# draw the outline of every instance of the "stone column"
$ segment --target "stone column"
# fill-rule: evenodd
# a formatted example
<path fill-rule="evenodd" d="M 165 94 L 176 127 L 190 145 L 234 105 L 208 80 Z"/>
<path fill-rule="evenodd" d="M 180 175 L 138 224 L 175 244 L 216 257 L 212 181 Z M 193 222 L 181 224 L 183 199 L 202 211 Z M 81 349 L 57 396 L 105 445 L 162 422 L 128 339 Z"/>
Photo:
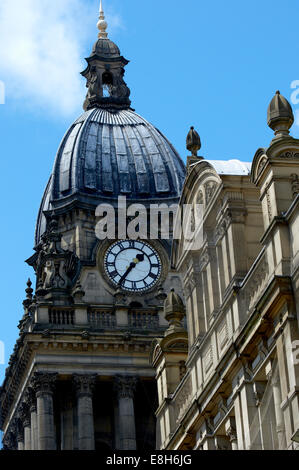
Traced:
<path fill-rule="evenodd" d="M 94 426 L 93 405 L 93 391 L 95 386 L 96 376 L 94 375 L 73 375 L 73 382 L 77 397 L 78 423 L 78 444 L 79 450 L 94 450 L 95 448 Z"/>
<path fill-rule="evenodd" d="M 37 436 L 38 432 L 37 417 L 37 404 L 36 395 L 33 389 L 34 388 L 29 387 L 27 390 L 26 397 L 28 401 L 30 414 L 31 430 L 31 450 L 38 450 L 38 443 Z"/>
<path fill-rule="evenodd" d="M 20 418 L 19 420 L 18 418 L 16 426 L 17 432 L 17 442 L 19 452 L 24 450 L 24 431 L 23 424 Z"/>
<path fill-rule="evenodd" d="M 53 395 L 57 374 L 51 373 L 36 372 L 33 377 L 33 382 L 32 380 L 33 387 L 36 393 L 37 405 L 37 417 L 38 439 L 37 437 L 38 445 L 38 450 L 56 450 L 56 439 L 54 421 L 53 399 Z"/>
<path fill-rule="evenodd" d="M 6 435 L 3 441 L 3 446 L 4 450 L 18 450 L 17 433 L 17 422 L 15 419 L 12 425 Z M 22 445 L 23 444 L 20 444 L 20 448 Z"/>
<path fill-rule="evenodd" d="M 31 450 L 31 420 L 30 411 L 29 407 L 28 402 L 25 401 L 21 403 L 19 411 L 19 416 L 24 428 L 24 450 Z"/>
<path fill-rule="evenodd" d="M 238 442 L 237 437 L 236 426 L 234 418 L 229 418 L 229 419 L 225 425 L 225 428 L 226 434 L 230 441 L 232 450 L 238 450 Z"/>
<path fill-rule="evenodd" d="M 136 450 L 136 433 L 134 409 L 134 402 L 133 400 L 137 382 L 137 377 L 119 376 L 115 376 L 115 389 L 117 393 L 119 410 L 119 434 L 120 450 Z"/>
<path fill-rule="evenodd" d="M 277 438 L 278 437 L 279 450 L 286 450 L 286 440 L 284 424 L 284 420 L 283 413 L 281 407 L 282 400 L 281 393 L 279 375 L 278 368 L 269 374 L 269 378 L 271 381 L 273 392 L 274 407 L 275 411 L 276 425 Z"/>

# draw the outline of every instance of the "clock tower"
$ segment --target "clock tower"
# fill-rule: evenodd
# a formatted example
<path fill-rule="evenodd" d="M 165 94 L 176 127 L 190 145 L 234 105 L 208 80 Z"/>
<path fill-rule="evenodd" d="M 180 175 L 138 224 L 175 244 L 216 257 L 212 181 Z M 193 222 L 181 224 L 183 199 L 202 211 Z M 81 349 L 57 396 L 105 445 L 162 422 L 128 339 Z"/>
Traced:
<path fill-rule="evenodd" d="M 185 167 L 177 152 L 163 134 L 131 108 L 130 91 L 124 80 L 125 67 L 128 63 L 117 46 L 107 36 L 107 26 L 101 4 L 98 38 L 87 61 L 87 69 L 81 74 L 87 79 L 87 94 L 84 104 L 84 112 L 68 129 L 58 149 L 53 170 L 42 200 L 36 227 L 34 254 L 26 261 L 33 267 L 36 278 L 35 293 L 29 280 L 24 303 L 24 315 L 19 325 L 20 333 L 1 392 L 1 427 L 4 432 L 4 444 L 7 449 L 48 450 L 90 450 L 151 450 L 155 449 L 155 411 L 157 407 L 155 373 L 149 361 L 152 339 L 163 336 L 168 324 L 163 315 L 163 301 L 172 288 L 181 293 L 180 277 L 170 269 L 171 229 L 169 238 L 162 236 L 158 226 L 155 237 L 149 235 L 154 231 L 150 211 L 158 212 L 161 204 L 167 207 L 178 203 L 185 175 Z M 98 227 L 104 227 L 104 220 L 115 228 L 113 237 L 98 236 Z M 122 217 L 126 228 L 135 221 L 136 237 L 131 237 L 120 223 Z M 131 207 L 143 212 L 143 219 L 136 222 L 137 213 Z"/>

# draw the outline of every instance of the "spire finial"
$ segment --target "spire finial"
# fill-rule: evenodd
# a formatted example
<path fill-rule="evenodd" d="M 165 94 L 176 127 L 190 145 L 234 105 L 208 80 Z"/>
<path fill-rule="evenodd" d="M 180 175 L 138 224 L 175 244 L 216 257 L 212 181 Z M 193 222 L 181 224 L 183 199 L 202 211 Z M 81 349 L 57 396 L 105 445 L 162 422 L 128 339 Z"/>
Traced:
<path fill-rule="evenodd" d="M 107 27 L 108 26 L 106 20 L 105 22 L 105 17 L 102 4 L 102 0 L 100 0 L 100 7 L 99 14 L 100 12 L 99 18 L 99 22 L 98 20 L 97 26 L 100 32 L 98 35 L 99 38 L 107 38 L 108 34 L 106 31 Z"/>
<path fill-rule="evenodd" d="M 268 125 L 273 131 L 274 129 L 275 136 L 274 140 L 289 136 L 289 131 L 294 121 L 294 117 L 292 109 L 290 104 L 286 98 L 277 91 L 272 99 L 270 104 L 268 108 L 267 117 Z"/>

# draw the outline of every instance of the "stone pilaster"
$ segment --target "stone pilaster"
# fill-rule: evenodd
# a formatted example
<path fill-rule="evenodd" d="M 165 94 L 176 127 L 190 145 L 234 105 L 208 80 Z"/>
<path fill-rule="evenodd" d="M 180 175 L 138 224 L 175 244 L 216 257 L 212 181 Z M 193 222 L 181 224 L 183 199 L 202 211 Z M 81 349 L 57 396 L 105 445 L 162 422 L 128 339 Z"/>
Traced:
<path fill-rule="evenodd" d="M 14 419 L 12 423 L 7 432 L 3 441 L 3 445 L 5 450 L 17 450 L 18 448 L 17 434 L 18 430 L 18 423 L 17 419 Z"/>
<path fill-rule="evenodd" d="M 37 415 L 37 404 L 36 395 L 33 389 L 34 388 L 29 387 L 27 390 L 26 394 L 26 398 L 28 402 L 30 412 L 31 432 L 31 450 L 38 450 L 38 441 L 37 436 L 38 432 Z"/>
<path fill-rule="evenodd" d="M 116 376 L 114 386 L 117 393 L 119 412 L 119 434 L 118 438 L 120 445 L 120 450 L 136 450 L 136 432 L 134 408 L 134 394 L 137 383 L 137 377 L 121 376 Z"/>
<path fill-rule="evenodd" d="M 277 432 L 279 450 L 283 450 L 286 449 L 286 439 L 283 413 L 281 407 L 282 399 L 281 394 L 280 381 L 278 368 L 277 366 L 276 370 L 270 372 L 267 377 L 271 382 L 273 393 L 274 407 L 275 411 L 276 427 L 276 434 Z"/>
<path fill-rule="evenodd" d="M 237 437 L 236 426 L 234 418 L 229 418 L 225 426 L 226 435 L 228 438 L 231 444 L 231 449 L 234 450 L 238 450 L 238 442 Z"/>
<path fill-rule="evenodd" d="M 95 386 L 96 376 L 94 375 L 73 375 L 73 382 L 77 397 L 78 423 L 78 444 L 79 450 L 94 450 L 95 448 L 94 426 L 93 405 L 93 391 Z"/>
<path fill-rule="evenodd" d="M 28 402 L 24 401 L 20 405 L 18 414 L 19 418 L 22 423 L 24 431 L 24 450 L 31 450 L 31 420 L 30 411 L 29 407 Z"/>
<path fill-rule="evenodd" d="M 53 399 L 53 395 L 57 374 L 51 373 L 36 372 L 33 377 L 32 384 L 36 394 L 37 404 L 37 417 L 38 439 L 38 450 L 56 450 L 56 439 L 54 421 Z"/>
<path fill-rule="evenodd" d="M 22 421 L 18 417 L 16 426 L 17 432 L 17 447 L 19 451 L 23 451 L 24 449 L 24 429 Z"/>

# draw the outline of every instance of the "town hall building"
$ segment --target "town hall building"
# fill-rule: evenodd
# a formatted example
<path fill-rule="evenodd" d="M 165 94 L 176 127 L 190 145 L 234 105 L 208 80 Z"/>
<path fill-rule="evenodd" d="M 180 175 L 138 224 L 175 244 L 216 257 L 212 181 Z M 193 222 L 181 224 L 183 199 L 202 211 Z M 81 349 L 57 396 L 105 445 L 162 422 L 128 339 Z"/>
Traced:
<path fill-rule="evenodd" d="M 277 91 L 268 108 L 268 124 L 275 133 L 268 148 L 258 149 L 252 162 L 210 160 L 198 155 L 201 145 L 199 134 L 192 127 L 187 137 L 187 166 L 172 145 L 160 131 L 132 109 L 129 88 L 124 79 L 126 60 L 115 43 L 108 38 L 107 27 L 101 2 L 98 37 L 82 74 L 86 79 L 87 92 L 83 113 L 68 129 L 58 149 L 52 173 L 42 198 L 36 226 L 34 252 L 27 260 L 34 273 L 34 284 L 28 279 L 23 315 L 18 326 L 20 331 L 0 392 L 0 423 L 4 450 L 95 450 L 102 452 L 117 450 L 202 450 L 295 449 L 299 440 L 299 352 L 299 287 L 299 141 L 288 134 L 294 120 L 291 104 Z M 134 214 L 126 210 L 125 203 L 146 212 L 144 222 L 133 226 L 142 236 L 130 238 L 122 225 L 134 224 Z M 177 206 L 176 215 L 168 213 L 168 220 L 159 209 L 157 237 L 152 237 L 152 209 Z M 179 217 L 185 206 L 190 207 L 191 244 L 184 230 L 177 237 L 177 227 L 186 224 Z M 105 225 L 112 229 L 113 237 L 101 236 Z M 163 235 L 167 221 L 170 237 Z"/>

